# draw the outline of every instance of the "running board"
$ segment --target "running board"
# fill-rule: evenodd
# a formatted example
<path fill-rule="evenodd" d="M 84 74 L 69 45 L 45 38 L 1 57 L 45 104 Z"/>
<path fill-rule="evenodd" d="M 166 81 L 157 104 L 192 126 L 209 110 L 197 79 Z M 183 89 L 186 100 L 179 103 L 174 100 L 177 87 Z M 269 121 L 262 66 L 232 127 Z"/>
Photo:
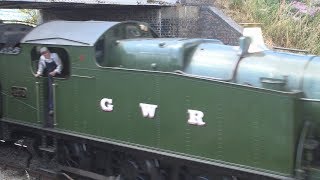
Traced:
<path fill-rule="evenodd" d="M 68 172 L 76 175 L 81 175 L 79 176 L 90 178 L 96 180 L 111 180 L 109 179 L 113 177 L 109 177 L 105 176 L 99 174 L 83 170 L 76 168 L 65 166 L 60 165 L 59 167 L 61 170 L 62 171 Z M 113 179 L 115 179 L 114 177 Z"/>
<path fill-rule="evenodd" d="M 50 153 L 55 153 L 56 152 L 56 148 L 54 147 L 44 147 L 40 146 L 39 149 L 39 150 Z"/>

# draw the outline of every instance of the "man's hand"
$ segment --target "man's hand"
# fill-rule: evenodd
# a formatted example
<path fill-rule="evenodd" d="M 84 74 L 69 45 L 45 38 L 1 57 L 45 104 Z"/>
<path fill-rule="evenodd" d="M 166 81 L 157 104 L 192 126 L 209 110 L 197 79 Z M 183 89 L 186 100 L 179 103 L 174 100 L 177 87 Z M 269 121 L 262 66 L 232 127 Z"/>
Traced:
<path fill-rule="evenodd" d="M 55 76 L 57 74 L 55 73 L 57 72 L 53 71 L 48 74 L 51 76 Z"/>

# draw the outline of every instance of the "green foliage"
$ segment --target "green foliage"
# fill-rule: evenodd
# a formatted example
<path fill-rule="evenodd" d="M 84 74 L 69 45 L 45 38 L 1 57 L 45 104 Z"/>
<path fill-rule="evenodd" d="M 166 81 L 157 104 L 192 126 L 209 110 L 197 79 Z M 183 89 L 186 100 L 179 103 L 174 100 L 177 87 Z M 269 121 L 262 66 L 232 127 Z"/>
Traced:
<path fill-rule="evenodd" d="M 20 9 L 19 11 L 27 17 L 28 18 L 24 19 L 25 22 L 33 24 L 37 24 L 37 22 L 39 14 L 37 10 L 25 9 Z"/>
<path fill-rule="evenodd" d="M 231 0 L 230 4 L 229 5 L 230 8 L 232 9 L 236 9 L 237 7 L 241 7 L 243 5 L 243 1 L 241 0 Z"/>
<path fill-rule="evenodd" d="M 299 14 L 293 11 L 289 1 L 281 0 L 244 0 L 240 2 L 236 0 L 226 2 L 231 10 L 239 12 L 231 14 L 236 21 L 241 22 L 250 22 L 261 23 L 264 34 L 268 42 L 273 45 L 301 49 L 305 49 L 309 51 L 314 54 L 320 54 L 320 12 L 313 16 L 306 14 Z"/>

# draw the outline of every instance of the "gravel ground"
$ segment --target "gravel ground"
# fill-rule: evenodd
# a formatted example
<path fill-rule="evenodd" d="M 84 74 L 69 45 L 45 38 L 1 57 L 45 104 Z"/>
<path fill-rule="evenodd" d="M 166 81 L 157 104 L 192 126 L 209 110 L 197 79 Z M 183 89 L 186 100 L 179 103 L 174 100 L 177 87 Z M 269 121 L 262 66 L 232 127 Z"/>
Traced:
<path fill-rule="evenodd" d="M 23 171 L 19 171 L 8 168 L 10 167 L 6 168 L 2 166 L 0 168 L 0 179 L 3 180 L 36 180 L 36 178 L 32 177 L 29 176 L 27 172 Z"/>
<path fill-rule="evenodd" d="M 27 154 L 25 151 L 10 147 L 11 146 L 6 146 L 2 144 L 1 143 L 0 150 L 0 161 L 16 162 L 20 162 L 18 164 L 21 166 L 25 166 L 27 161 L 26 162 L 26 158 L 25 158 Z M 12 168 L 9 166 L 4 166 L 4 164 L 1 164 L 0 167 L 0 180 L 36 180 L 36 178 L 32 177 L 29 176 L 28 172 L 27 172 L 23 170 L 19 170 Z"/>

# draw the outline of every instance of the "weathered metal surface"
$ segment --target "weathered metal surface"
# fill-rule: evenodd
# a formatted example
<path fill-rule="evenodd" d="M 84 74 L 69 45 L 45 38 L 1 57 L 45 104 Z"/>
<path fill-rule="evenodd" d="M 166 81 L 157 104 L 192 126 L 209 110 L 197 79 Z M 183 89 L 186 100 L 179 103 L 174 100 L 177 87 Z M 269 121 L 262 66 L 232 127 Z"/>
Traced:
<path fill-rule="evenodd" d="M 100 36 L 110 28 L 119 23 L 120 22 L 110 22 L 88 21 L 84 22 L 76 21 L 53 21 L 41 25 L 35 28 L 21 40 L 21 43 L 44 44 L 66 45 L 81 46 L 92 46 L 97 41 Z"/>

